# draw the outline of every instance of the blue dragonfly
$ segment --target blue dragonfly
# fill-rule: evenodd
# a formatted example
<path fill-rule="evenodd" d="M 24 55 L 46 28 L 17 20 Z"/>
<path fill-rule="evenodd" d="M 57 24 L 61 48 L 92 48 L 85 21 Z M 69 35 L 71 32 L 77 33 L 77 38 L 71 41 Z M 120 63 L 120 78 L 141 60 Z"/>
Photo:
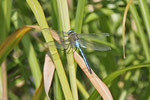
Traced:
<path fill-rule="evenodd" d="M 111 48 L 110 47 L 105 45 L 101 43 L 91 42 L 94 40 L 100 40 L 105 37 L 110 35 L 108 34 L 107 33 L 102 35 L 102 37 L 97 36 L 99 35 L 93 34 L 85 34 L 87 33 L 82 34 L 78 34 L 72 30 L 69 30 L 69 31 L 65 33 L 64 38 L 67 37 L 67 39 L 61 39 L 61 44 L 55 43 L 56 47 L 58 48 L 62 48 L 67 49 L 71 47 L 71 48 L 75 48 L 79 50 L 79 51 L 82 56 L 86 66 L 88 69 L 90 73 L 92 73 L 91 68 L 85 55 L 82 49 L 83 48 L 90 48 L 94 50 L 104 51 L 111 50 Z M 53 47 L 53 45 L 51 45 L 51 41 L 47 43 L 48 46 Z M 85 38 L 87 39 L 89 40 L 85 40 Z"/>

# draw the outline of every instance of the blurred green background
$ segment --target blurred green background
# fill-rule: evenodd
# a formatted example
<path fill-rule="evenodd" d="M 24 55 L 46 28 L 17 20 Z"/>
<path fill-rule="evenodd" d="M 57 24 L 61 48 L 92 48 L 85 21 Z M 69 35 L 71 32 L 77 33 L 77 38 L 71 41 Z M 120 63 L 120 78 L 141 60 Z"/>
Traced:
<path fill-rule="evenodd" d="M 83 49 L 92 68 L 97 75 L 103 80 L 107 78 L 110 74 L 120 69 L 126 68 L 129 66 L 142 65 L 150 64 L 150 15 L 149 17 L 150 9 L 150 0 L 134 0 L 129 10 L 126 21 L 126 33 L 125 37 L 126 51 L 126 57 L 127 58 L 123 59 L 122 43 L 122 22 L 125 8 L 129 0 L 85 0 L 84 6 L 79 8 L 82 12 L 83 9 L 83 20 L 81 28 L 82 29 L 76 28 L 76 19 L 78 15 L 77 10 L 78 2 L 82 2 L 79 0 L 68 0 L 69 13 L 71 25 L 71 29 L 76 31 L 80 33 L 94 33 L 99 34 L 104 33 L 108 33 L 111 35 L 106 39 L 107 43 L 113 50 L 103 52 L 90 50 L 91 49 Z M 28 34 L 25 35 L 21 41 L 13 51 L 8 55 L 6 60 L 7 84 L 8 91 L 7 92 L 9 100 L 31 100 L 34 93 L 35 89 L 39 87 L 42 75 L 43 69 L 44 59 L 46 51 L 43 48 L 41 44 L 37 40 L 37 38 L 44 42 L 45 41 L 40 31 L 33 30 Z M 150 68 L 138 68 L 138 69 L 126 71 L 121 73 L 118 77 L 107 83 L 113 96 L 114 100 L 150 100 Z M 25 0 L 0 0 L 0 44 L 10 34 L 15 31 L 19 28 L 25 25 L 33 25 L 38 24 L 30 8 Z M 62 31 L 61 20 L 58 13 L 58 8 L 56 0 L 39 0 L 40 5 L 41 5 L 49 25 L 51 29 Z M 76 73 L 78 81 L 82 84 L 86 91 L 87 92 L 83 92 L 78 85 L 79 90 L 78 94 L 79 96 L 79 100 L 83 100 L 93 98 L 90 100 L 101 100 L 100 96 L 96 92 L 89 80 L 82 71 L 79 66 Z M 51 88 L 49 93 L 51 100 L 65 100 L 59 80 L 56 71 L 55 73 Z M 67 64 L 66 59 L 64 52 L 60 50 L 59 53 L 64 66 Z M 0 79 L 0 99 L 2 96 L 2 90 L 1 92 L 2 84 L 2 76 Z M 68 71 L 67 67 L 64 67 L 67 77 L 69 77 Z M 37 67 L 32 67 L 32 65 L 35 66 Z M 35 34 L 36 38 L 33 36 Z"/>

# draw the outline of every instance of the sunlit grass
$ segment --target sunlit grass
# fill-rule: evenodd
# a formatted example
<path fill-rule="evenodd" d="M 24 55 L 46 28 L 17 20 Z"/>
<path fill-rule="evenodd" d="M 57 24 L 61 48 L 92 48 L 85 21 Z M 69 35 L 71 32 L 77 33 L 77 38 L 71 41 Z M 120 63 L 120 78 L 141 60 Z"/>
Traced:
<path fill-rule="evenodd" d="M 104 81 L 108 86 L 114 100 L 117 100 L 123 98 L 122 100 L 126 100 L 131 97 L 134 99 L 144 100 L 148 100 L 150 92 L 149 93 L 150 86 L 149 81 L 150 73 L 149 69 L 150 65 L 150 50 L 149 45 L 150 35 L 149 26 L 150 28 L 149 8 L 150 4 L 145 0 L 133 1 L 129 8 L 126 18 L 126 22 L 125 26 L 122 23 L 125 8 L 129 0 L 122 0 L 108 1 L 104 0 L 96 2 L 93 0 L 88 1 L 86 0 L 65 0 L 49 0 L 51 1 L 40 0 L 40 2 L 36 0 L 28 0 L 24 1 L 16 0 L 12 2 L 9 0 L 2 0 L 0 3 L 0 20 L 1 24 L 0 31 L 0 71 L 0 99 L 6 98 L 5 100 L 11 99 L 12 100 L 23 100 L 22 98 L 28 100 L 47 99 L 44 90 L 44 82 L 42 78 L 44 74 L 43 72 L 45 60 L 45 53 L 51 54 L 50 57 L 52 61 L 50 68 L 54 64 L 56 69 L 54 75 L 50 89 L 49 96 L 51 100 L 62 100 L 66 99 L 71 100 L 82 100 L 86 99 L 93 100 L 101 100 L 99 89 L 96 82 L 100 79 Z M 96 34 L 107 33 L 111 34 L 104 43 L 111 47 L 111 51 L 101 52 L 88 49 L 82 49 L 84 50 L 90 65 L 98 77 L 94 74 L 90 75 L 84 67 L 84 63 L 80 58 L 77 53 L 73 52 L 69 54 L 55 48 L 50 48 L 46 51 L 42 44 L 36 41 L 35 37 L 44 43 L 46 42 L 53 41 L 53 37 L 56 40 L 55 36 L 48 28 L 66 32 L 71 29 L 78 33 L 94 33 Z M 122 42 L 123 44 L 122 33 L 122 28 L 125 27 L 125 43 L 126 59 L 123 59 Z M 40 26 L 41 30 L 34 30 L 38 27 L 24 26 L 27 25 L 35 25 L 35 24 Z M 33 31 L 27 32 L 33 28 Z"/>

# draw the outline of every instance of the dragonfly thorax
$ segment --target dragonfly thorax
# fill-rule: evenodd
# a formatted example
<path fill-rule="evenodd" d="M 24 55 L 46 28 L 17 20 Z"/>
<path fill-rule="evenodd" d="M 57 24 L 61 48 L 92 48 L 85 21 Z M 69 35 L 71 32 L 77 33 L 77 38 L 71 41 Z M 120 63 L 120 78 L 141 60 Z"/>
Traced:
<path fill-rule="evenodd" d="M 74 41 L 79 40 L 78 33 L 77 35 L 74 31 L 70 30 L 68 32 L 68 39 L 72 41 Z"/>

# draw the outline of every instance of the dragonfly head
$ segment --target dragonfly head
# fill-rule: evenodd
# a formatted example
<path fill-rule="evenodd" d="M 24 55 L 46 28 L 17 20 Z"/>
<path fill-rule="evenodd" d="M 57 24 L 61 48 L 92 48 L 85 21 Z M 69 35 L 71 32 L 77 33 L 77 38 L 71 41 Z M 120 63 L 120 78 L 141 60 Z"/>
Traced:
<path fill-rule="evenodd" d="M 69 30 L 68 33 L 69 34 L 71 34 L 75 32 L 73 30 Z"/>

